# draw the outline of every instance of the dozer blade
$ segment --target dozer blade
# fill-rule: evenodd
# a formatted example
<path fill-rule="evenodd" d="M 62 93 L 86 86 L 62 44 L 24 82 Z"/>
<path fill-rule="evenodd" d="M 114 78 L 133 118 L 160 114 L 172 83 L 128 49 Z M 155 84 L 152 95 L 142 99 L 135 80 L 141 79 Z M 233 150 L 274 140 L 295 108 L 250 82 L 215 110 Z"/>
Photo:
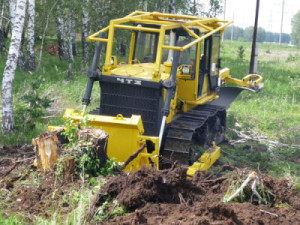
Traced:
<path fill-rule="evenodd" d="M 96 128 L 101 129 L 107 132 L 109 136 L 108 140 L 107 153 L 108 158 L 115 158 L 119 162 L 124 162 L 132 155 L 143 145 L 146 143 L 146 146 L 142 152 L 138 154 L 138 156 L 128 164 L 124 170 L 128 172 L 133 172 L 143 166 L 148 166 L 150 167 L 155 166 L 158 170 L 159 141 L 159 137 L 143 136 L 144 130 L 142 120 L 140 115 L 134 115 L 130 118 L 126 118 L 119 114 L 115 117 L 111 116 L 96 115 L 92 115 L 88 114 L 87 117 L 87 125 Z M 80 123 L 83 117 L 83 112 L 77 112 L 73 109 L 67 109 L 64 115 L 64 119 L 70 118 L 76 123 Z"/>
<path fill-rule="evenodd" d="M 209 148 L 206 152 L 205 151 L 197 161 L 193 163 L 193 165 L 188 167 L 187 175 L 190 177 L 193 177 L 198 170 L 202 171 L 207 170 L 211 167 L 220 156 L 220 147 L 213 145 L 213 146 Z"/>
<path fill-rule="evenodd" d="M 251 88 L 243 87 L 221 87 L 219 92 L 218 93 L 219 98 L 212 101 L 213 102 L 206 103 L 209 105 L 214 105 L 226 107 L 227 110 L 229 108 L 231 104 L 242 91 L 245 90 L 253 92 L 259 92 L 256 90 Z"/>

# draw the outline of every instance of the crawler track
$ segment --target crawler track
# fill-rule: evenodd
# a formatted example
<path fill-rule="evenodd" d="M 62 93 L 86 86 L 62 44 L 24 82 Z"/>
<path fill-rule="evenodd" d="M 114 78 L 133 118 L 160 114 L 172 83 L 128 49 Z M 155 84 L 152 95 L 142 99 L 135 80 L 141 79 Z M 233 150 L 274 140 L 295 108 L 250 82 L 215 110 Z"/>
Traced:
<path fill-rule="evenodd" d="M 193 151 L 191 147 L 191 143 L 196 143 L 206 148 L 210 145 L 213 140 L 217 145 L 224 140 L 224 135 L 226 123 L 226 107 L 206 104 L 198 106 L 196 108 L 185 113 L 179 114 L 177 118 L 170 123 L 166 131 L 164 143 L 164 147 L 162 153 L 163 157 L 173 161 L 177 160 L 182 164 L 190 165 L 197 160 L 199 156 L 197 152 Z M 166 160 L 163 164 L 168 164 Z"/>

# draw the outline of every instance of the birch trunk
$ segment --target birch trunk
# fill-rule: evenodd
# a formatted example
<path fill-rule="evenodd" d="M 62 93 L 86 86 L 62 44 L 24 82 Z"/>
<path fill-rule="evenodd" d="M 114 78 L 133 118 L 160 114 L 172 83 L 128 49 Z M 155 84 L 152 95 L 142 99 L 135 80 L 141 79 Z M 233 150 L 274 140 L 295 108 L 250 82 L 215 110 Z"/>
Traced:
<path fill-rule="evenodd" d="M 6 54 L 5 40 L 4 36 L 5 32 L 4 19 L 5 14 L 5 10 L 6 6 L 5 8 L 6 1 L 4 0 L 3 1 L 1 6 L 0 17 L 1 15 L 0 22 L 0 51 L 3 55 Z"/>
<path fill-rule="evenodd" d="M 23 49 L 25 38 L 25 31 L 23 26 L 22 37 L 21 42 L 19 50 L 19 56 L 17 61 L 17 65 L 19 69 L 24 70 L 26 66 L 25 57 Z"/>
<path fill-rule="evenodd" d="M 73 52 L 72 34 L 73 33 L 72 28 L 72 22 L 73 24 L 72 19 L 73 21 L 72 14 L 72 10 L 69 10 L 68 19 L 68 24 L 66 32 L 67 42 L 67 47 L 68 55 L 67 59 L 73 61 L 74 61 Z"/>
<path fill-rule="evenodd" d="M 147 0 L 144 0 L 143 5 L 143 11 L 147 12 L 147 4 L 148 6 L 147 2 L 148 4 Z"/>
<path fill-rule="evenodd" d="M 67 30 L 65 18 L 65 12 L 58 4 L 57 9 L 56 25 L 58 42 L 59 51 L 59 55 L 61 60 L 68 60 L 70 59 L 69 55 L 68 46 L 66 35 Z"/>
<path fill-rule="evenodd" d="M 35 0 L 28 0 L 28 28 L 27 39 L 27 66 L 29 70 L 34 70 L 35 68 L 35 54 L 34 50 L 35 38 Z"/>
<path fill-rule="evenodd" d="M 71 9 L 69 18 L 71 21 L 70 20 L 71 27 L 70 25 L 71 30 L 71 34 L 72 48 L 72 52 L 73 56 L 77 56 L 78 54 L 78 48 L 76 40 L 76 27 L 75 10 L 73 9 Z"/>
<path fill-rule="evenodd" d="M 15 15 L 16 11 L 17 1 L 15 0 L 9 0 L 9 16 L 10 20 L 11 32 L 14 26 Z"/>
<path fill-rule="evenodd" d="M 24 25 L 25 14 L 26 4 L 26 0 L 18 0 L 16 9 L 14 14 L 15 16 L 13 25 L 11 41 L 7 60 L 3 75 L 1 94 L 2 94 L 2 130 L 3 134 L 15 131 L 14 130 L 14 122 L 13 99 L 13 85 L 15 72 L 17 64 L 18 55 L 22 37 L 22 33 Z"/>
<path fill-rule="evenodd" d="M 84 63 L 88 63 L 89 59 L 88 43 L 87 43 L 86 39 L 88 35 L 88 30 L 89 12 L 89 0 L 83 0 L 83 7 L 82 24 L 82 41 L 83 59 Z"/>

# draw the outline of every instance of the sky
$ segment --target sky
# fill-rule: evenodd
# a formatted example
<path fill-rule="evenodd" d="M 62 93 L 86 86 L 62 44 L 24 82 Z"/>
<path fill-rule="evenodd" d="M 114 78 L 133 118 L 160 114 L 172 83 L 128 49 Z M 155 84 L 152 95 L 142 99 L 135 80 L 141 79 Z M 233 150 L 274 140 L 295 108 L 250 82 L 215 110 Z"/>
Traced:
<path fill-rule="evenodd" d="M 226 20 L 233 20 L 235 25 L 243 28 L 254 25 L 256 5 L 256 0 L 226 0 L 226 4 L 225 17 Z M 263 27 L 267 31 L 280 33 L 282 11 L 282 4 L 283 0 L 260 0 L 259 15 L 258 26 Z M 283 33 L 290 33 L 292 28 L 291 27 L 291 20 L 293 16 L 300 10 L 300 0 L 284 0 L 284 6 L 283 29 Z M 218 17 L 223 19 L 225 14 L 221 13 Z"/>

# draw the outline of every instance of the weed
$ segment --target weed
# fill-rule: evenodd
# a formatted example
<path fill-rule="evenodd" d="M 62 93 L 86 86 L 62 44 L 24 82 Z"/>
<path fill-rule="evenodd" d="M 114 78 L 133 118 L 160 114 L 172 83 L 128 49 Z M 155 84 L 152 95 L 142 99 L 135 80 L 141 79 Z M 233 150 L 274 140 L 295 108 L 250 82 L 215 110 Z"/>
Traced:
<path fill-rule="evenodd" d="M 6 219 L 3 218 L 2 212 L 0 212 L 0 224 L 3 225 L 24 225 L 28 224 L 22 216 L 11 215 Z"/>
<path fill-rule="evenodd" d="M 299 61 L 300 59 L 300 55 L 298 54 L 294 54 L 296 55 L 289 54 L 289 55 L 286 60 L 286 62 L 290 62 Z"/>
<path fill-rule="evenodd" d="M 46 109 L 50 107 L 50 104 L 54 101 L 50 100 L 47 96 L 42 97 L 41 94 L 42 95 L 40 88 L 42 84 L 45 80 L 40 76 L 39 76 L 32 82 L 31 82 L 29 91 L 21 97 L 18 100 L 17 104 L 15 104 L 15 122 L 17 131 L 21 131 L 22 129 L 25 131 L 28 129 L 34 129 L 37 122 L 41 121 L 42 117 L 45 115 Z"/>
<path fill-rule="evenodd" d="M 243 62 L 244 61 L 245 51 L 244 47 L 243 46 L 239 46 L 238 50 L 237 54 L 238 52 L 237 59 L 239 62 Z"/>
<path fill-rule="evenodd" d="M 126 209 L 120 205 L 116 199 L 108 198 L 97 210 L 95 215 L 93 218 L 93 222 L 101 222 L 109 220 L 114 218 L 118 216 L 124 215 L 129 212 Z"/>

